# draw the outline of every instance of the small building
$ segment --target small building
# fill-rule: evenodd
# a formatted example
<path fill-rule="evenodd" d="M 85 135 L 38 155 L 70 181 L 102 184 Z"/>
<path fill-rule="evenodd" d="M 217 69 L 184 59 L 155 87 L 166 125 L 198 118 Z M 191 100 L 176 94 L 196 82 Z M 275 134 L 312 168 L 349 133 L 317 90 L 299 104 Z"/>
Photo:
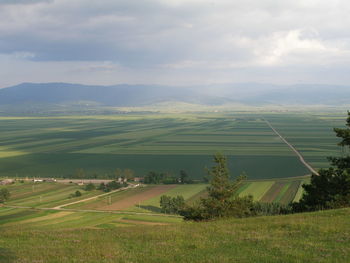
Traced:
<path fill-rule="evenodd" d="M 43 179 L 33 179 L 34 184 L 36 182 L 43 182 Z"/>
<path fill-rule="evenodd" d="M 143 182 L 144 180 L 144 178 L 142 177 L 135 177 L 134 180 L 134 182 Z"/>
<path fill-rule="evenodd" d="M 6 185 L 14 183 L 14 179 L 3 179 L 5 180 L 0 180 L 0 185 Z"/>
<path fill-rule="evenodd" d="M 44 180 L 47 182 L 56 182 L 58 181 L 54 178 L 48 178 Z"/>
<path fill-rule="evenodd" d="M 127 182 L 127 178 L 125 178 L 119 177 L 116 181 L 120 183 L 126 182 L 125 183 Z"/>

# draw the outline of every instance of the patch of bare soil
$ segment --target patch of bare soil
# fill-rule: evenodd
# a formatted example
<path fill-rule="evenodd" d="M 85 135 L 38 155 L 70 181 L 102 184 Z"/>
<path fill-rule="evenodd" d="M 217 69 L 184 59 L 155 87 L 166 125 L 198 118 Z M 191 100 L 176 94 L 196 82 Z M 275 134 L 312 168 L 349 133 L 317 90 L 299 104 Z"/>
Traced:
<path fill-rule="evenodd" d="M 99 208 L 99 210 L 121 210 L 125 209 L 142 202 L 154 197 L 155 197 L 170 190 L 171 189 L 176 187 L 176 185 L 158 185 L 160 186 L 155 186 L 148 190 L 134 195 L 118 201 L 110 205 L 104 206 Z"/>

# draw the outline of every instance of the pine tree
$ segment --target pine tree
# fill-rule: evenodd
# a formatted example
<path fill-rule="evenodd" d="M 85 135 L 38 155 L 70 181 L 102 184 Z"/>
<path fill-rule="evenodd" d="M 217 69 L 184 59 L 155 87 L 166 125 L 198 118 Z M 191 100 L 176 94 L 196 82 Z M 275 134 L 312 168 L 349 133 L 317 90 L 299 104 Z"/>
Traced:
<path fill-rule="evenodd" d="M 208 193 L 208 198 L 203 198 L 196 204 L 192 206 L 187 206 L 184 210 L 180 211 L 186 220 L 194 220 L 196 221 L 227 217 L 243 217 L 251 215 L 253 206 L 253 200 L 251 196 L 245 197 L 242 198 L 234 195 L 234 194 L 244 177 L 240 176 L 234 181 L 230 181 L 230 175 L 227 163 L 227 158 L 221 154 L 216 154 L 214 157 L 215 164 L 208 172 L 210 180 L 210 185 L 207 189 Z"/>
<path fill-rule="evenodd" d="M 227 166 L 227 161 L 226 157 L 221 154 L 216 154 L 214 157 L 214 162 L 217 164 L 211 168 L 212 169 L 207 172 L 211 179 L 210 184 L 211 185 L 207 188 L 209 197 L 217 200 L 222 202 L 232 196 L 235 190 L 235 185 L 230 181 L 230 177 L 229 170 Z"/>

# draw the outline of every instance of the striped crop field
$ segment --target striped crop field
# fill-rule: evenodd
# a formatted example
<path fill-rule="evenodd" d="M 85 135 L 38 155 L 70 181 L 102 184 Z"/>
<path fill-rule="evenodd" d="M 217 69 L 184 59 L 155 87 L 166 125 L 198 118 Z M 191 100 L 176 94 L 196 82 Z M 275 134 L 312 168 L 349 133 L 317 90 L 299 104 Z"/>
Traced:
<path fill-rule="evenodd" d="M 275 202 L 285 204 L 295 201 L 299 201 L 303 193 L 302 184 L 309 182 L 309 177 L 305 177 L 303 178 L 279 179 L 275 180 L 251 181 L 243 182 L 236 192 L 237 195 L 242 196 L 252 195 L 255 201 L 259 201 L 268 203 Z"/>
<path fill-rule="evenodd" d="M 147 185 L 105 194 L 104 192 L 97 190 L 86 192 L 83 187 L 76 184 L 47 182 L 41 183 L 24 182 L 24 183 L 17 182 L 6 187 L 11 193 L 11 198 L 4 207 L 0 207 L 0 226 L 9 227 L 13 226 L 30 227 L 45 229 L 70 228 L 84 227 L 89 228 L 111 228 L 134 225 L 160 225 L 181 222 L 182 218 L 175 216 L 168 216 L 160 213 L 159 201 L 162 195 L 176 196 L 181 194 L 187 203 L 192 203 L 205 195 L 207 184 L 169 185 Z M 299 199 L 302 193 L 301 184 L 308 181 L 308 177 L 299 178 L 253 181 L 246 181 L 241 184 L 237 192 L 240 196 L 253 195 L 254 200 L 264 202 L 279 202 L 285 204 Z M 79 189 L 83 196 L 73 198 L 69 196 Z M 57 209 L 57 206 L 67 204 L 62 208 Z M 70 204 L 79 200 L 80 203 Z"/>
<path fill-rule="evenodd" d="M 339 139 L 337 139 L 333 131 L 334 127 L 344 128 L 346 115 L 344 113 L 340 114 L 321 113 L 317 114 L 316 113 L 312 115 L 307 114 L 301 115 L 288 114 L 280 115 L 271 115 L 265 116 L 269 121 L 287 141 L 291 143 L 303 156 L 306 161 L 316 168 L 324 168 L 329 166 L 327 159 L 328 156 L 336 156 L 341 154 L 341 148 L 337 146 Z"/>
<path fill-rule="evenodd" d="M 11 205 L 32 207 L 43 208 L 50 208 L 68 203 L 95 196 L 101 194 L 102 192 L 97 190 L 91 191 L 85 191 L 83 187 L 76 184 L 67 184 L 48 182 L 37 183 L 30 182 L 26 182 L 22 183 L 18 182 L 11 185 L 4 186 L 0 186 L 0 188 L 6 188 L 11 192 L 11 197 L 7 204 Z M 77 191 L 81 191 L 81 197 L 71 197 Z"/>
<path fill-rule="evenodd" d="M 185 201 L 192 199 L 205 189 L 207 185 L 205 184 L 191 184 L 187 185 L 147 185 L 114 193 L 103 197 L 76 204 L 65 207 L 71 209 L 79 209 L 81 210 L 92 209 L 108 211 L 117 211 L 122 210 L 122 211 L 145 212 L 160 212 L 160 198 L 162 195 L 166 195 L 174 197 L 180 195 L 184 197 Z"/>
<path fill-rule="evenodd" d="M 66 211 L 43 210 L 0 207 L 0 227 L 30 228 L 51 229 L 93 228 L 110 228 L 140 225 L 159 225 L 182 222 L 180 217 L 152 214 L 129 214 L 131 213 L 120 214 L 104 212 Z"/>
<path fill-rule="evenodd" d="M 319 168 L 328 166 L 327 156 L 334 156 L 340 153 L 340 148 L 336 146 L 337 141 L 332 128 L 344 126 L 344 114 L 335 114 L 250 113 L 233 112 L 231 113 L 163 114 L 141 114 L 97 116 L 25 117 L 0 117 L 0 177 L 60 177 L 71 178 L 75 176 L 78 169 L 83 169 L 86 176 L 90 178 L 111 178 L 116 169 L 132 169 L 136 176 L 143 176 L 150 171 L 165 172 L 178 176 L 180 170 L 184 170 L 194 179 L 202 179 L 206 174 L 204 168 L 212 166 L 212 157 L 217 151 L 227 155 L 230 169 L 235 176 L 245 172 L 249 179 L 270 179 L 303 176 L 309 173 L 292 150 L 272 131 L 264 120 L 268 120 L 289 142 L 293 144 L 313 167 Z"/>

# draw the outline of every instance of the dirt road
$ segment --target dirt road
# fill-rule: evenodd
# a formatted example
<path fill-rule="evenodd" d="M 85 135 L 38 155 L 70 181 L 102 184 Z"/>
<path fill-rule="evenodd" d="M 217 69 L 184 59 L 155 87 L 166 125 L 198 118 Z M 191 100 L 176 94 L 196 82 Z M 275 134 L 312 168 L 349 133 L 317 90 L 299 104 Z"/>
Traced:
<path fill-rule="evenodd" d="M 122 188 L 112 191 L 102 194 L 88 198 L 84 199 L 69 203 L 61 205 L 52 208 L 56 209 L 59 209 L 63 207 L 79 203 L 91 200 L 96 199 L 103 196 L 109 195 L 116 192 L 122 191 L 127 189 L 134 188 L 139 186 L 139 184 L 135 185 L 130 185 L 127 187 Z"/>
<path fill-rule="evenodd" d="M 299 158 L 300 160 L 306 168 L 314 174 L 319 175 L 317 171 L 309 164 L 308 164 L 300 153 L 296 150 L 294 146 L 289 143 L 276 129 L 272 126 L 270 122 L 265 119 L 264 120 L 268 126 L 272 129 L 275 134 L 280 137 L 280 139 L 288 145 Z"/>

